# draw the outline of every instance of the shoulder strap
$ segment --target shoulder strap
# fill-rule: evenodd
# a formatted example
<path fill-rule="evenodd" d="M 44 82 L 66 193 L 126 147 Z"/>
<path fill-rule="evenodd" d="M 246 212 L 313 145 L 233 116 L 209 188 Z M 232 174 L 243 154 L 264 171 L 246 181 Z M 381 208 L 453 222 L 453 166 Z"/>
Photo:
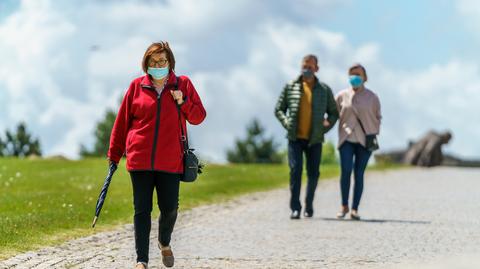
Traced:
<path fill-rule="evenodd" d="M 357 120 L 359 123 L 361 128 L 365 135 L 367 135 L 367 134 L 361 120 L 360 119 L 356 113 L 354 111 L 355 117 L 356 115 Z"/>
<path fill-rule="evenodd" d="M 181 113 L 180 106 L 176 101 L 176 106 L 178 114 L 179 124 L 181 131 L 181 136 L 180 140 L 183 145 L 184 151 L 189 150 L 188 139 L 183 128 L 183 125 L 181 119 Z M 174 88 L 175 86 L 175 91 L 179 90 L 178 89 L 179 78 L 177 76 Z"/>
<path fill-rule="evenodd" d="M 361 120 L 360 119 L 358 115 L 354 106 L 353 105 L 353 99 L 354 95 L 352 95 L 351 103 L 353 112 L 356 118 L 359 123 L 361 128 L 365 135 L 367 135 L 367 134 Z"/>

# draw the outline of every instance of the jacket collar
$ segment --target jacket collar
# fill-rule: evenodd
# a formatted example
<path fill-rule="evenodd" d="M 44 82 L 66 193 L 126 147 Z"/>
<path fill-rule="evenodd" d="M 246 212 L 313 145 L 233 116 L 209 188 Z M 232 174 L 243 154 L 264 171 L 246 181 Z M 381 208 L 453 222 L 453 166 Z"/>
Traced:
<path fill-rule="evenodd" d="M 140 83 L 140 87 L 154 90 L 155 89 L 155 85 L 154 87 L 151 77 L 149 76 L 151 75 L 145 74 L 142 79 Z M 173 86 L 177 83 L 177 79 L 178 79 L 174 71 L 170 71 L 168 77 L 167 83 L 165 86 L 165 88 Z"/>
<path fill-rule="evenodd" d="M 302 86 L 303 84 L 303 80 L 302 75 L 301 75 L 297 77 L 296 82 L 301 84 Z M 319 78 L 318 80 L 317 76 L 313 76 L 315 77 L 315 83 L 313 88 L 315 88 L 320 85 Z"/>

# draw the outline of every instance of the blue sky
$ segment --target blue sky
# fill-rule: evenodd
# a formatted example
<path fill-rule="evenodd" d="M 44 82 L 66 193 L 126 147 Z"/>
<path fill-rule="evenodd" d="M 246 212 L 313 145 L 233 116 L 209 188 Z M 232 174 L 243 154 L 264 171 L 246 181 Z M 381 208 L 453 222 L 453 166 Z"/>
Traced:
<path fill-rule="evenodd" d="M 472 0 L 380 1 L 328 0 L 268 1 L 234 0 L 226 2 L 218 0 L 143 0 L 103 1 L 1 0 L 0 5 L 0 124 L 0 130 L 13 127 L 20 121 L 25 121 L 41 141 L 46 155 L 63 154 L 73 158 L 77 157 L 80 144 L 92 145 L 95 122 L 101 119 L 107 108 L 117 109 L 119 101 L 132 78 L 142 75 L 139 63 L 146 47 L 153 41 L 169 40 L 177 59 L 177 73 L 189 75 L 203 100 L 209 114 L 204 124 L 190 128 L 193 143 L 209 160 L 223 162 L 227 148 L 231 147 L 235 138 L 243 135 L 246 124 L 254 117 L 258 117 L 270 133 L 285 147 L 284 131 L 273 115 L 273 108 L 283 85 L 298 74 L 302 55 L 313 53 L 319 56 L 321 69 L 317 75 L 337 92 L 348 86 L 346 70 L 351 63 L 359 61 L 365 65 L 369 74 L 368 86 L 380 96 L 384 117 L 380 141 L 384 150 L 404 147 L 409 139 L 416 138 L 432 128 L 440 131 L 451 129 L 455 136 L 446 151 L 465 157 L 480 157 L 479 128 L 474 125 L 480 120 L 480 91 L 480 58 L 477 52 L 480 41 L 480 4 Z M 336 129 L 326 137 L 336 143 Z"/>
<path fill-rule="evenodd" d="M 20 2 L 19 1 L 11 0 L 4 0 L 0 2 L 0 21 L 13 12 L 20 6 Z"/>
<path fill-rule="evenodd" d="M 470 57 L 477 50 L 474 35 L 466 29 L 465 22 L 455 10 L 456 1 L 442 0 L 437 1 L 431 0 L 418 1 L 414 0 L 396 1 L 364 0 L 366 1 L 351 1 L 347 8 L 337 8 L 333 14 L 322 19 L 318 25 L 330 30 L 344 33 L 353 45 L 357 46 L 372 40 L 381 44 L 382 48 L 380 55 L 386 64 L 397 67 L 417 70 L 425 68 L 434 63 L 443 64 L 452 58 Z"/>

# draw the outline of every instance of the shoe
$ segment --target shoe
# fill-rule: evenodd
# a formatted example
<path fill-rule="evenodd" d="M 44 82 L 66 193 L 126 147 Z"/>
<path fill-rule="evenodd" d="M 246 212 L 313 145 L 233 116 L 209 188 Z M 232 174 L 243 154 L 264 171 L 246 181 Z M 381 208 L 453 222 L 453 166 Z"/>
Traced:
<path fill-rule="evenodd" d="M 304 217 L 307 218 L 312 218 L 313 216 L 313 210 L 308 210 L 307 212 L 307 209 L 304 213 Z"/>
<path fill-rule="evenodd" d="M 290 216 L 290 219 L 300 219 L 300 211 L 298 210 L 293 210 Z"/>
<path fill-rule="evenodd" d="M 148 269 L 148 264 L 143 262 L 137 262 L 136 267 L 135 265 L 135 269 Z"/>
<path fill-rule="evenodd" d="M 340 210 L 341 211 L 337 213 L 336 217 L 339 219 L 344 219 L 347 214 L 349 211 L 349 209 L 347 208 L 343 208 Z"/>
<path fill-rule="evenodd" d="M 173 253 L 170 246 L 163 246 L 159 243 L 158 245 L 161 251 L 162 261 L 165 267 L 173 267 L 174 265 L 174 258 Z"/>
<path fill-rule="evenodd" d="M 352 220 L 357 220 L 357 221 L 361 219 L 357 212 L 356 211 L 352 211 L 352 214 L 351 212 L 350 216 Z"/>

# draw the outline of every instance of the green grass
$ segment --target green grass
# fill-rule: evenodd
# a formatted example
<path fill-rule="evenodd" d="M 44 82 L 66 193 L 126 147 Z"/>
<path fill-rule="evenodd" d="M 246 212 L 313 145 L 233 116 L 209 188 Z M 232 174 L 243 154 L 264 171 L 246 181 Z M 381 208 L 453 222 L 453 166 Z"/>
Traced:
<path fill-rule="evenodd" d="M 107 171 L 107 162 L 103 159 L 89 159 L 78 161 L 54 160 L 33 160 L 6 158 L 0 158 L 0 259 L 4 259 L 15 254 L 49 245 L 57 244 L 73 238 L 89 235 L 99 231 L 109 230 L 121 224 L 131 222 L 133 213 L 132 194 L 130 178 L 122 162 L 113 179 L 99 220 L 95 229 L 90 228 L 97 198 Z M 182 183 L 180 194 L 180 209 L 185 210 L 202 204 L 222 202 L 242 194 L 257 191 L 263 191 L 288 186 L 288 167 L 284 165 L 209 165 L 196 183 Z M 321 166 L 322 178 L 330 178 L 338 175 L 338 165 Z M 389 169 L 393 166 L 383 165 L 376 169 Z M 158 209 L 154 209 L 154 215 L 158 216 Z"/>

